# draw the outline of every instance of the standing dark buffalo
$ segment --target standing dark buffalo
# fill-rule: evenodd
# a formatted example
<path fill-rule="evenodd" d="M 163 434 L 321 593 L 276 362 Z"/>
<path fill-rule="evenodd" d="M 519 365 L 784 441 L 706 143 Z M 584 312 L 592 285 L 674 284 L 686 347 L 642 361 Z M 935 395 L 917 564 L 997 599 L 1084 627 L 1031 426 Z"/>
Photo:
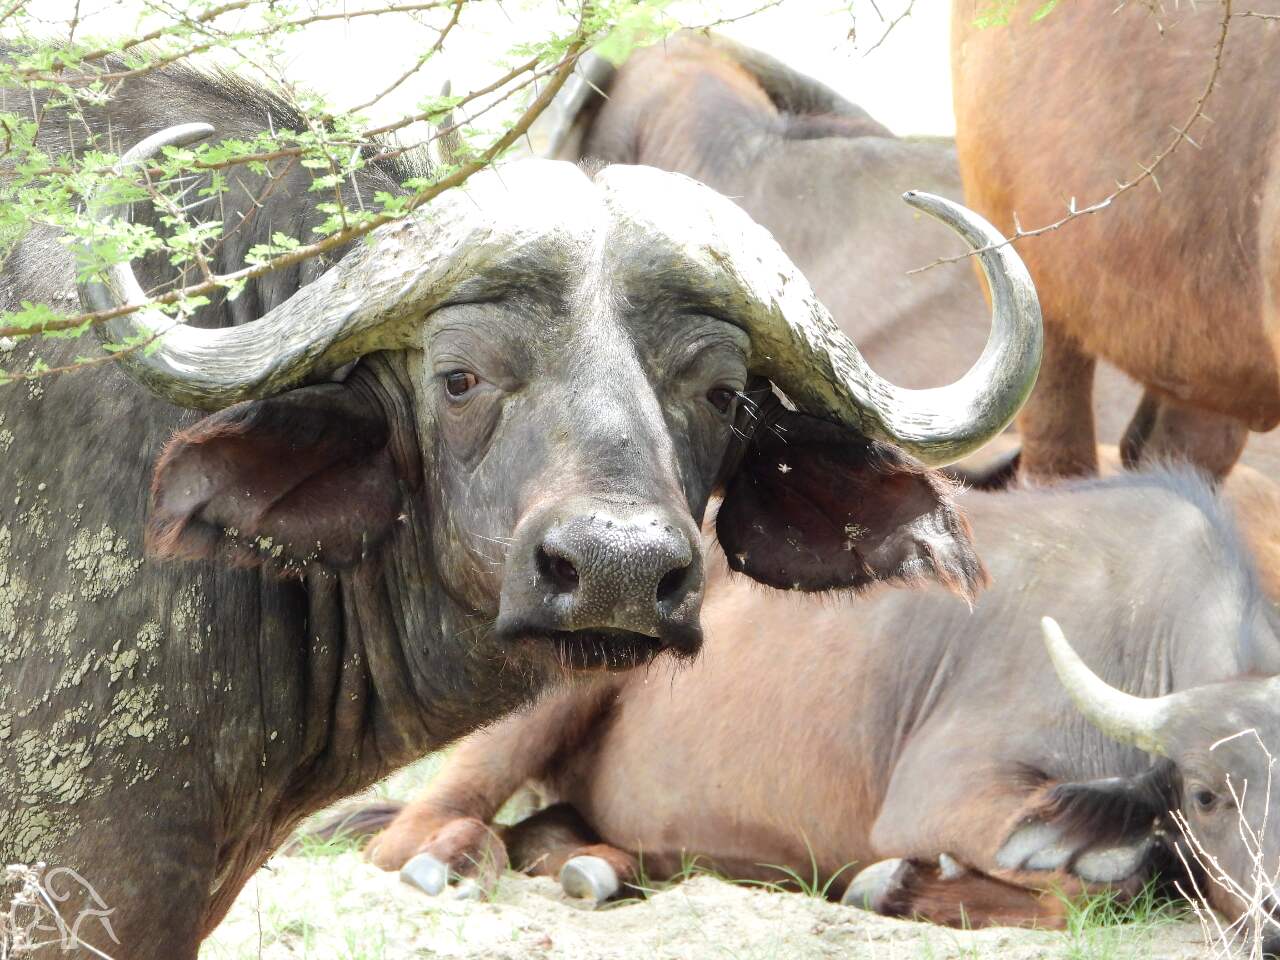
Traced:
<path fill-rule="evenodd" d="M 966 494 L 962 500 L 995 581 L 970 612 L 940 592 L 888 592 L 831 603 L 762 592 L 720 567 L 713 572 L 706 608 L 707 648 L 692 668 L 661 667 L 562 693 L 464 742 L 425 792 L 403 811 L 380 806 L 354 815 L 349 826 L 365 832 L 396 819 L 372 842 L 371 859 L 435 890 L 452 874 L 470 874 L 507 863 L 560 878 L 572 894 L 604 899 L 638 877 L 669 878 L 693 859 L 733 877 L 778 881 L 778 865 L 824 878 L 873 863 L 844 894 L 881 912 L 951 924 L 1063 924 L 1067 895 L 1108 885 L 1130 894 L 1154 877 L 1179 875 L 1180 816 L 1222 874 L 1250 893 L 1273 877 L 1280 854 L 1280 789 L 1270 789 L 1270 758 L 1280 747 L 1280 714 L 1276 709 L 1280 643 L 1276 616 L 1223 504 L 1192 470 L 1133 474 L 1030 491 Z M 527 779 L 554 804 L 511 828 L 490 829 L 487 822 Z M 1234 921 L 1246 905 L 1201 874 L 1196 880 L 1213 905 Z M 1057 618 L 1074 648 L 1053 628 L 1037 643 L 1044 613 Z M 1254 850 L 1242 821 L 1258 831 Z"/>
<path fill-rule="evenodd" d="M 1146 391 L 1121 445 L 1129 463 L 1181 455 L 1220 476 L 1237 460 L 1249 430 L 1270 431 L 1280 420 L 1276 281 L 1280 264 L 1274 64 L 1280 60 L 1280 34 L 1271 22 L 1237 17 L 1230 24 L 1216 84 L 1191 138 L 1161 163 L 1153 179 L 1120 196 L 1108 209 L 1019 244 L 1041 294 L 1047 336 L 1045 373 L 1018 423 L 1025 442 L 1023 470 L 1034 478 L 1096 471 L 1091 392 L 1096 358 L 1109 360 L 1144 385 Z M 1008 233 L 1053 222 L 1064 215 L 1068 197 L 1082 206 L 1105 197 L 1156 157 L 1191 116 L 1208 83 L 1228 7 L 1222 4 L 1122 5 L 1063 4 L 1037 20 L 1034 4 L 1008 4 L 1009 24 L 982 28 L 974 21 L 988 4 L 977 0 L 954 0 L 952 30 L 952 63 L 960 168 L 968 202 Z"/>
<path fill-rule="evenodd" d="M 302 816 L 520 705 L 571 668 L 627 668 L 669 649 L 686 658 L 699 649 L 704 557 L 698 527 L 713 491 L 725 497 L 717 530 L 735 568 L 772 586 L 816 590 L 933 579 L 970 596 L 984 577 L 946 483 L 926 467 L 960 455 L 1004 427 L 1032 385 L 1040 351 L 1035 292 L 1012 254 L 987 258 L 996 295 L 991 343 L 973 373 L 952 387 L 919 395 L 876 378 L 769 236 L 736 207 L 693 181 L 646 168 L 607 168 L 590 177 L 571 164 L 532 160 L 483 177 L 351 250 L 340 262 L 269 274 L 101 374 L 4 388 L 0 401 L 0 858 L 78 871 L 63 907 L 86 941 L 128 958 L 191 958 L 248 877 Z M 239 83 L 172 70 L 131 80 L 89 127 L 130 145 L 124 167 L 210 130 L 178 119 L 209 119 L 224 137 L 302 124 L 285 101 Z M 243 169 L 222 201 L 226 235 L 211 268 L 225 273 L 278 230 L 305 237 L 316 220 L 305 173 L 295 169 L 273 186 Z M 3 302 L 52 300 L 74 309 L 72 253 L 49 232 L 34 229 L 8 258 Z M 84 307 L 107 309 L 173 280 L 167 263 L 115 267 L 81 289 Z M 993 232 L 958 207 L 923 195 L 913 200 L 980 246 Z M 115 343 L 169 320 L 145 311 L 112 319 L 103 335 Z M 371 162 L 349 189 L 394 190 L 409 171 Z M 82 127 L 44 116 L 50 156 L 72 148 L 58 138 Z M 37 348 L 51 366 L 72 359 L 81 347 L 53 342 Z"/>

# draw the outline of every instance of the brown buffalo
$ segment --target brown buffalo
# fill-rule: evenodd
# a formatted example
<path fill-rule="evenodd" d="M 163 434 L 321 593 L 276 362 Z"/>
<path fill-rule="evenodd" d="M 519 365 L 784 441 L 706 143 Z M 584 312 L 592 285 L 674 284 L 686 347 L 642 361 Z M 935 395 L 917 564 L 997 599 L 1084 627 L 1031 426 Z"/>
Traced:
<path fill-rule="evenodd" d="M 966 495 L 965 502 L 996 582 L 971 611 L 940 592 L 906 595 L 884 590 L 869 598 L 825 604 L 761 592 L 718 568 L 707 602 L 707 649 L 697 666 L 602 680 L 563 694 L 462 743 L 435 781 L 372 842 L 371 859 L 436 892 L 453 876 L 487 874 L 506 864 L 560 878 L 570 892 L 603 900 L 642 874 L 659 880 L 679 873 L 692 858 L 739 879 L 779 880 L 779 866 L 822 879 L 874 863 L 845 893 L 881 912 L 952 924 L 1063 923 L 1066 894 L 1110 884 L 1129 894 L 1153 877 L 1177 875 L 1178 811 L 1228 875 L 1248 886 L 1251 866 L 1237 829 L 1240 815 L 1256 825 L 1276 816 L 1280 795 L 1266 797 L 1267 757 L 1252 739 L 1212 747 L 1220 739 L 1253 727 L 1273 753 L 1280 744 L 1280 718 L 1274 710 L 1280 646 L 1276 617 L 1226 511 L 1195 473 L 1188 471 L 1131 474 L 1052 489 Z M 1280 532 L 1280 491 L 1245 467 L 1227 482 L 1236 504 L 1267 502 L 1271 535 Z M 492 816 L 528 780 L 553 804 L 512 828 L 490 828 Z M 1036 639 L 1045 613 L 1058 618 L 1078 653 L 1108 681 L 1097 681 L 1059 641 L 1049 657 Z M 375 830 L 398 812 L 387 805 L 356 814 L 349 827 Z M 1214 906 L 1235 918 L 1242 905 L 1199 877 Z M 1260 840 L 1268 867 L 1280 851 L 1280 838 L 1268 834 Z"/>
<path fill-rule="evenodd" d="M 1124 194 L 1105 210 L 1019 244 L 1043 299 L 1047 344 L 1041 383 L 1018 423 L 1025 442 L 1023 470 L 1032 477 L 1092 473 L 1097 466 L 1090 396 L 1098 358 L 1111 361 L 1142 384 L 1146 391 L 1121 445 L 1128 463 L 1183 455 L 1219 476 L 1232 467 L 1250 430 L 1269 431 L 1280 421 L 1276 281 L 1280 273 L 1280 184 L 1276 172 L 1275 64 L 1280 60 L 1280 32 L 1263 20 L 1237 18 L 1230 26 L 1217 82 L 1191 137 L 1159 165 L 1156 176 Z M 978 26 L 984 0 L 954 0 L 952 58 L 959 162 L 967 200 L 1005 232 L 1048 224 L 1062 217 L 1069 197 L 1081 206 L 1106 196 L 1164 149 L 1189 117 L 1210 76 L 1225 9 L 1219 3 L 1177 6 L 1064 4 L 1037 20 L 1034 4 L 1012 5 L 1007 26 Z"/>

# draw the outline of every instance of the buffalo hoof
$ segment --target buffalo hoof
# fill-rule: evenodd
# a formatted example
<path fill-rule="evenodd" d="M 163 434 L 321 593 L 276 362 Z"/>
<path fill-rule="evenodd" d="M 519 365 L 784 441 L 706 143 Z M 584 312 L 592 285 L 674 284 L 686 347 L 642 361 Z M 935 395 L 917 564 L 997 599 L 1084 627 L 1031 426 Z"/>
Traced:
<path fill-rule="evenodd" d="M 448 886 L 449 870 L 447 865 L 429 853 L 422 853 L 411 858 L 400 871 L 399 876 L 402 881 L 431 896 L 438 896 Z"/>
<path fill-rule="evenodd" d="M 1078 857 L 1072 868 L 1073 872 L 1086 882 L 1113 884 L 1129 879 L 1151 858 L 1153 844 L 1144 844 L 1116 846 L 1091 850 Z"/>
<path fill-rule="evenodd" d="M 487 899 L 486 893 L 479 883 L 470 878 L 463 878 L 452 889 L 452 899 L 459 900 L 483 900 Z"/>
<path fill-rule="evenodd" d="M 595 856 L 578 856 L 567 861 L 560 872 L 559 880 L 563 890 L 571 897 L 592 901 L 596 905 L 602 904 L 617 894 L 621 887 L 620 879 L 613 867 L 603 858 Z"/>
<path fill-rule="evenodd" d="M 968 869 L 948 853 L 941 853 L 938 858 L 938 879 L 945 881 L 950 881 L 958 879 L 968 873 Z"/>
<path fill-rule="evenodd" d="M 1007 870 L 1054 871 L 1063 869 L 1075 853 L 1075 849 L 1064 841 L 1062 831 L 1052 825 L 1033 821 L 1016 828 L 997 852 L 995 858 L 997 866 Z"/>
<path fill-rule="evenodd" d="M 898 857 L 875 863 L 860 871 L 853 879 L 841 898 L 841 904 L 861 909 L 879 912 L 888 895 L 899 886 L 898 875 L 908 862 Z"/>

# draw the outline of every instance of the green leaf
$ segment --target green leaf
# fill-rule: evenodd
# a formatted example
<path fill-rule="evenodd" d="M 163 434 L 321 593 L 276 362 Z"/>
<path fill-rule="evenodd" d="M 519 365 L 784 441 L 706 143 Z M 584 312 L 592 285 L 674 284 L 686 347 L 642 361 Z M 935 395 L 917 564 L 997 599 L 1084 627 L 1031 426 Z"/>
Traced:
<path fill-rule="evenodd" d="M 1033 22 L 1039 21 L 1048 15 L 1058 4 L 1059 0 L 1046 0 L 1035 12 L 1031 18 Z"/>

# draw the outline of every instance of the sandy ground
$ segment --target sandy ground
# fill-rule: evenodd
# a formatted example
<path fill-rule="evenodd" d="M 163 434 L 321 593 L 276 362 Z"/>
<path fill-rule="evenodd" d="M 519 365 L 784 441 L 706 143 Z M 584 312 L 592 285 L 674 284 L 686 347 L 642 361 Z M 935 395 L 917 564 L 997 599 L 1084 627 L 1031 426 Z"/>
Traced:
<path fill-rule="evenodd" d="M 201 960 L 228 958 L 370 960 L 437 957 L 495 960 L 633 960 L 836 958 L 851 960 L 939 960 L 973 958 L 1092 960 L 1142 958 L 1203 958 L 1210 954 L 1197 923 L 1170 921 L 1142 926 L 1092 927 L 1067 934 L 1005 929 L 958 931 L 885 918 L 799 894 L 761 890 L 699 876 L 643 899 L 593 911 L 566 897 L 554 881 L 507 874 L 487 901 L 428 897 L 348 851 L 328 856 L 276 857 L 243 892 L 228 918 L 202 950 Z"/>

